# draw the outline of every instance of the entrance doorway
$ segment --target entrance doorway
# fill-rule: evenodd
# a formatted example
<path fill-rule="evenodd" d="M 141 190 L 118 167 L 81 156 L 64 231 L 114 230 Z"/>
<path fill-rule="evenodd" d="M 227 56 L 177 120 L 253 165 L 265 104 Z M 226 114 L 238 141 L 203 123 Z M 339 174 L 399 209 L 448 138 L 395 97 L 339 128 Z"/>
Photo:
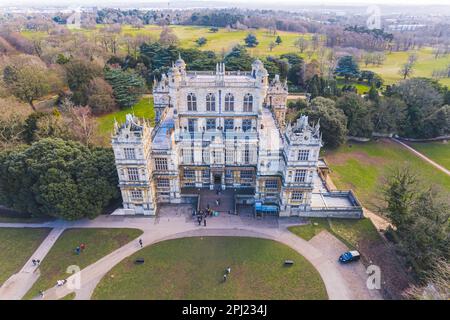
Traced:
<path fill-rule="evenodd" d="M 222 180 L 221 182 L 222 178 L 221 180 L 221 174 L 214 174 L 213 176 L 214 180 L 214 184 L 221 184 Z"/>

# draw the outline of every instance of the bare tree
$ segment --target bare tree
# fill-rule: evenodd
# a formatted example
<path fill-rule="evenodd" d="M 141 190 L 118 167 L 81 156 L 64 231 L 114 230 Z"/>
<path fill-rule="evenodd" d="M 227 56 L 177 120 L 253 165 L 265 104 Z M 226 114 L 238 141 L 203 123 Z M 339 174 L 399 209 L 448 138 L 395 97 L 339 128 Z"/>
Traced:
<path fill-rule="evenodd" d="M 415 63 L 417 60 L 417 55 L 413 53 L 409 55 L 408 60 L 405 64 L 402 65 L 399 72 L 401 76 L 405 79 L 413 74 L 413 70 Z"/>
<path fill-rule="evenodd" d="M 307 40 L 303 37 L 299 37 L 295 42 L 295 46 L 299 49 L 300 53 L 303 53 L 305 49 L 307 49 L 309 45 L 309 41 Z"/>
<path fill-rule="evenodd" d="M 272 42 L 269 43 L 269 50 L 271 51 L 278 45 L 276 43 L 272 41 Z"/>
<path fill-rule="evenodd" d="M 96 131 L 97 123 L 92 116 L 91 111 L 89 106 L 79 107 L 74 106 L 69 103 L 67 103 L 65 107 L 67 118 L 68 124 L 70 125 L 72 133 L 77 140 L 84 144 L 88 146 L 92 145 L 93 142 L 96 135 Z"/>
<path fill-rule="evenodd" d="M 436 261 L 435 266 L 431 272 L 426 276 L 425 282 L 425 286 L 412 286 L 405 292 L 405 296 L 409 298 L 420 300 L 450 300 L 450 264 L 448 261 L 441 258 Z"/>

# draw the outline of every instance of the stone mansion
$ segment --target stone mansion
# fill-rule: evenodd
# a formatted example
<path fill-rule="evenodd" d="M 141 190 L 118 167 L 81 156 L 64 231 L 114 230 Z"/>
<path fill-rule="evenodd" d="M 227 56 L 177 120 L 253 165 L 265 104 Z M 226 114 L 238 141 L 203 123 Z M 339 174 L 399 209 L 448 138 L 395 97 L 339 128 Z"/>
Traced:
<path fill-rule="evenodd" d="M 154 82 L 153 95 L 156 119 L 154 128 L 144 120 L 128 115 L 124 124 L 115 123 L 112 140 L 123 203 L 123 214 L 135 214 L 154 215 L 161 204 L 168 203 L 185 203 L 186 197 L 204 190 L 231 190 L 236 194 L 234 201 L 263 210 L 267 207 L 272 208 L 281 216 L 320 216 L 361 215 L 361 207 L 351 191 L 328 191 L 323 180 L 327 168 L 323 160 L 318 158 L 322 143 L 319 123 L 311 124 L 306 116 L 301 116 L 294 125 L 285 123 L 286 107 L 288 93 L 287 84 L 277 76 L 269 82 L 267 71 L 260 60 L 255 60 L 250 71 L 228 72 L 223 63 L 218 63 L 215 72 L 187 71 L 185 62 L 180 57 L 160 80 Z"/>

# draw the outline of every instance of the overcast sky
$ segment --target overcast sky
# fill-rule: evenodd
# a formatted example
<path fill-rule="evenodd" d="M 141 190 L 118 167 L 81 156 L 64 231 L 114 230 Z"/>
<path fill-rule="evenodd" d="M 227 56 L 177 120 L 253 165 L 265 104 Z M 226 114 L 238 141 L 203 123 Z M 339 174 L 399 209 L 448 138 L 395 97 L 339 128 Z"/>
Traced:
<path fill-rule="evenodd" d="M 319 0 L 317 1 L 309 0 L 243 0 L 249 4 L 259 3 L 270 4 L 297 5 L 306 4 L 324 5 L 343 4 L 358 4 L 365 5 L 376 4 L 407 5 L 416 5 L 433 4 L 450 5 L 450 0 Z M 126 3 L 130 3 L 130 6 L 138 3 L 142 5 L 151 6 L 152 3 L 165 3 L 169 2 L 175 4 L 178 2 L 186 2 L 182 0 L 133 0 L 127 1 L 113 0 L 107 1 L 109 0 L 0 0 L 0 5 L 16 6 L 18 7 L 22 6 L 43 5 L 69 5 L 98 6 L 105 6 L 109 5 L 113 6 L 118 4 L 122 6 L 126 5 Z M 244 2 L 241 0 L 197 0 L 211 3 L 215 2 L 240 3 Z"/>

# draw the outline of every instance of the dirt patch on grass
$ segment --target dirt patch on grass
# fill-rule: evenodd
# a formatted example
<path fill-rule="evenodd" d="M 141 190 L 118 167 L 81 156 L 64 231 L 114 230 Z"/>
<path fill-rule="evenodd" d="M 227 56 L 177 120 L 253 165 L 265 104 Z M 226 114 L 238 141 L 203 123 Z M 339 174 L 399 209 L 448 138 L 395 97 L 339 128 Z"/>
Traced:
<path fill-rule="evenodd" d="M 384 159 L 379 157 L 372 157 L 361 151 L 351 151 L 344 153 L 340 153 L 336 152 L 326 155 L 326 159 L 327 161 L 336 165 L 341 165 L 345 164 L 349 160 L 355 159 L 364 164 L 371 165 L 379 166 L 383 164 L 389 162 Z"/>

